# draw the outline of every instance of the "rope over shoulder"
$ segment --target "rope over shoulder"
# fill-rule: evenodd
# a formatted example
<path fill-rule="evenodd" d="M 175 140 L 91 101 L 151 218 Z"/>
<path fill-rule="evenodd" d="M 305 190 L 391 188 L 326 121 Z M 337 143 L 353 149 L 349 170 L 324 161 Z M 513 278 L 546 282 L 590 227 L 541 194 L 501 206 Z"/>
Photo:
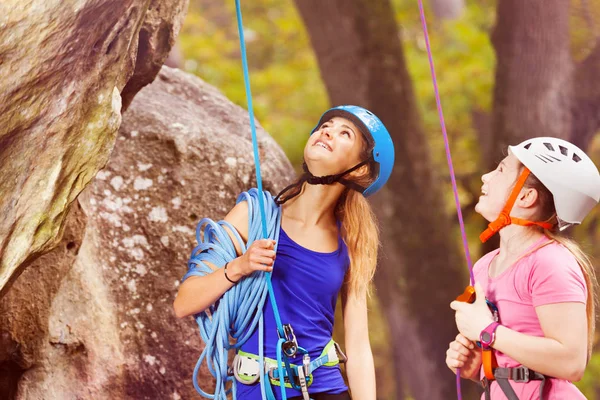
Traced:
<path fill-rule="evenodd" d="M 247 341 L 257 327 L 262 331 L 262 314 L 268 292 L 266 272 L 258 271 L 243 279 L 224 294 L 221 299 L 204 311 L 195 316 L 205 347 L 196 364 L 193 375 L 193 385 L 201 396 L 211 399 L 225 400 L 231 392 L 235 399 L 236 393 L 234 378 L 228 374 L 228 351 L 232 348 L 238 349 Z M 259 208 L 259 193 L 257 189 L 253 189 L 238 196 L 237 202 L 247 201 L 249 213 L 248 230 L 248 242 L 245 243 L 234 227 L 226 221 L 216 222 L 205 217 L 197 224 L 196 237 L 198 244 L 193 250 L 188 263 L 188 271 L 181 281 L 193 276 L 206 276 L 214 271 L 206 262 L 210 263 L 220 268 L 237 257 L 234 241 L 227 232 L 226 228 L 232 233 L 243 254 L 255 240 L 262 239 L 262 229 Z M 262 192 L 262 199 L 265 205 L 265 214 L 268 238 L 278 242 L 282 212 L 268 192 Z M 208 393 L 199 386 L 197 378 L 200 367 L 204 361 L 216 381 L 215 394 Z M 235 344 L 230 345 L 230 338 L 235 339 Z M 227 389 L 228 382 L 232 383 L 231 389 Z"/>

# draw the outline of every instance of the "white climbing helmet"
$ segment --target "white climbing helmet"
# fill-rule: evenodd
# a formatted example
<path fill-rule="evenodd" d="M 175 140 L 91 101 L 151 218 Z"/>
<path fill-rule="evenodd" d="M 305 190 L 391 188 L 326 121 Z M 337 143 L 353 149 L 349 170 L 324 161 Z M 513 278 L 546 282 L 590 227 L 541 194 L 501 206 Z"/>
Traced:
<path fill-rule="evenodd" d="M 522 164 L 530 170 L 553 195 L 560 229 L 564 229 L 573 224 L 579 224 L 600 200 L 600 173 L 591 159 L 578 147 L 562 139 L 550 137 L 540 137 L 526 140 L 516 146 L 509 146 L 510 151 L 517 157 Z"/>

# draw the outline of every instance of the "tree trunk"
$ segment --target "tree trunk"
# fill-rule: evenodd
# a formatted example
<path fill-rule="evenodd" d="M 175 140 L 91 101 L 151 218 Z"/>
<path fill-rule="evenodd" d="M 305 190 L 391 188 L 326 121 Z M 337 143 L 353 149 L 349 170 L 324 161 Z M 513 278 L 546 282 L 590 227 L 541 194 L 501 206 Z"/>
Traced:
<path fill-rule="evenodd" d="M 448 344 L 456 334 L 453 312 L 449 308 L 450 301 L 462 291 L 466 268 L 457 246 L 457 235 L 444 215 L 441 188 L 433 172 L 427 145 L 406 65 L 393 10 L 389 1 L 347 0 L 297 0 L 296 4 L 309 32 L 327 91 L 333 104 L 357 104 L 368 108 L 381 118 L 393 137 L 396 153 L 395 169 L 386 187 L 374 200 L 382 225 L 383 254 L 375 281 L 384 314 L 389 323 L 392 340 L 389 345 L 394 357 L 398 391 L 408 387 L 414 399 L 446 399 L 455 397 L 454 378 L 445 365 L 445 353 Z"/>
<path fill-rule="evenodd" d="M 498 161 L 507 144 L 515 144 L 530 137 L 539 136 L 553 136 L 570 140 L 584 150 L 588 147 L 594 135 L 600 128 L 600 65 L 600 38 L 589 38 L 595 42 L 589 55 L 582 61 L 576 64 L 572 56 L 569 26 L 570 2 L 562 0 L 538 0 L 532 1 L 507 0 L 498 2 L 497 23 L 492 39 L 497 55 L 497 65 L 494 98 L 493 137 L 484 153 L 489 161 L 488 168 Z"/>
<path fill-rule="evenodd" d="M 460 17 L 464 9 L 465 5 L 465 0 L 430 0 L 429 2 L 434 13 L 437 18 L 450 20 L 455 19 Z"/>
<path fill-rule="evenodd" d="M 570 52 L 569 31 L 569 2 L 562 0 L 504 0 L 498 2 L 496 26 L 492 35 L 492 42 L 496 51 L 497 60 L 494 93 L 494 106 L 492 114 L 492 122 L 491 137 L 480 142 L 482 154 L 486 155 L 482 166 L 485 172 L 492 170 L 507 153 L 507 146 L 517 144 L 528 138 L 539 136 L 548 136 L 569 139 L 572 121 L 571 108 L 572 101 L 574 65 Z M 499 239 L 496 235 L 482 246 L 482 252 L 486 253 L 498 247 Z"/>
<path fill-rule="evenodd" d="M 574 144 L 586 151 L 593 137 L 600 129 L 600 81 L 598 78 L 600 75 L 600 40 L 597 40 L 596 45 L 591 53 L 584 61 L 577 65 L 575 75 L 575 96 L 572 105 L 572 127 L 571 138 Z"/>
<path fill-rule="evenodd" d="M 485 150 L 488 168 L 494 167 L 506 151 L 506 145 L 516 144 L 530 137 L 545 136 L 568 138 L 571 128 L 572 81 L 574 66 L 570 52 L 569 31 L 569 2 L 562 0 L 504 0 L 498 2 L 497 15 L 497 24 L 492 36 L 492 40 L 497 56 L 497 64 L 494 94 L 493 127 L 492 147 Z"/>

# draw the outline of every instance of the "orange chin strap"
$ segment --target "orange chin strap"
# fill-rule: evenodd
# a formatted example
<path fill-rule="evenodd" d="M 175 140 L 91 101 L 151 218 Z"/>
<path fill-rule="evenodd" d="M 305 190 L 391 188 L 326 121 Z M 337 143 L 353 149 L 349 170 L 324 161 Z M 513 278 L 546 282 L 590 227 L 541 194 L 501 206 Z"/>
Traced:
<path fill-rule="evenodd" d="M 490 223 L 485 231 L 481 233 L 480 238 L 481 242 L 485 243 L 487 241 L 503 228 L 512 224 L 523 226 L 531 226 L 536 225 L 546 229 L 551 229 L 554 225 L 543 222 L 534 222 L 510 216 L 510 213 L 519 194 L 524 185 L 524 184 L 530 173 L 528 168 L 524 167 L 524 168 L 511 193 L 510 196 L 498 218 Z"/>

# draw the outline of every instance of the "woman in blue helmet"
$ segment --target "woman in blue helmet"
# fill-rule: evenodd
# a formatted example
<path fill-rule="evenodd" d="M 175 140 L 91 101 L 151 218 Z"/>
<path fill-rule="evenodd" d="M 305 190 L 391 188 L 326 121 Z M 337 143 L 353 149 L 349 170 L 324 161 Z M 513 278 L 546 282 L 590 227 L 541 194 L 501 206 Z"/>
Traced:
<path fill-rule="evenodd" d="M 390 135 L 381 121 L 369 111 L 357 106 L 339 106 L 326 111 L 313 131 L 304 149 L 304 172 L 295 183 L 284 189 L 274 200 L 281 206 L 282 218 L 277 253 L 272 240 L 256 240 L 243 255 L 238 248 L 239 257 L 208 275 L 190 277 L 182 283 L 174 303 L 177 317 L 193 315 L 205 310 L 241 279 L 257 271 L 272 271 L 272 283 L 282 321 L 288 321 L 292 327 L 298 344 L 308 351 L 312 360 L 327 353 L 331 354 L 328 360 L 344 358 L 332 341 L 334 314 L 338 295 L 341 290 L 347 358 L 346 367 L 348 386 L 344 383 L 338 362 L 331 362 L 313 371 L 309 388 L 303 392 L 291 388 L 285 389 L 288 398 L 321 399 L 350 399 L 348 388 L 356 399 L 376 399 L 374 363 L 368 336 L 367 305 L 368 286 L 375 270 L 379 242 L 376 221 L 366 197 L 378 191 L 390 176 L 394 161 L 394 148 Z M 255 331 L 236 356 L 242 358 L 234 364 L 243 370 L 235 372 L 239 382 L 236 395 L 240 399 L 261 399 L 261 389 L 256 380 L 244 379 L 245 362 L 256 360 L 258 335 Z M 235 206 L 225 218 L 246 241 L 248 237 L 248 204 L 242 201 Z M 273 313 L 265 311 L 265 358 L 276 359 L 277 334 Z M 298 356 L 292 363 L 302 365 L 302 357 Z M 280 399 L 279 389 L 273 392 Z M 273 268 L 275 258 L 278 266 Z"/>

